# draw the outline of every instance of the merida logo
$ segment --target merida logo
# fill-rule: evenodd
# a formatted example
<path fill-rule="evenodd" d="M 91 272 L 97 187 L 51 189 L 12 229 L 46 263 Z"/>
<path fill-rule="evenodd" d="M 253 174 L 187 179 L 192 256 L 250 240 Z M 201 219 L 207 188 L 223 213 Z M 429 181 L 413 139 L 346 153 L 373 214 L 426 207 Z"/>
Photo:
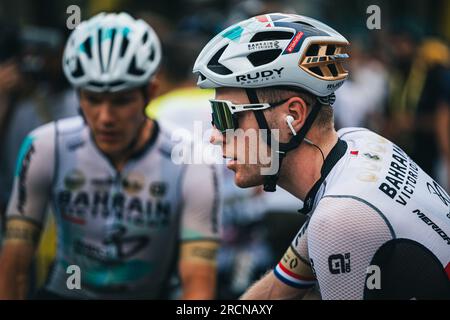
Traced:
<path fill-rule="evenodd" d="M 431 227 L 443 240 L 447 242 L 447 245 L 450 245 L 450 237 L 435 223 L 425 215 L 426 214 L 422 212 L 418 209 L 411 211 L 416 214 L 423 222 Z"/>
<path fill-rule="evenodd" d="M 283 67 L 279 69 L 266 70 L 258 72 L 245 74 L 243 75 L 236 76 L 236 81 L 239 82 L 248 81 L 259 80 L 263 78 L 268 78 L 277 76 L 281 77 L 281 74 L 284 69 L 284 67 Z"/>

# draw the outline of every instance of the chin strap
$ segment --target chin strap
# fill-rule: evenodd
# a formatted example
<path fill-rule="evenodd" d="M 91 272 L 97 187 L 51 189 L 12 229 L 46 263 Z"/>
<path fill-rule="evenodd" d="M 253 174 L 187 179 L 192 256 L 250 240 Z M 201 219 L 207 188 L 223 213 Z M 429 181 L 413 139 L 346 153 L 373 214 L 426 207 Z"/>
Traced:
<path fill-rule="evenodd" d="M 278 169 L 276 174 L 264 176 L 264 191 L 268 192 L 272 192 L 276 191 L 276 184 L 278 180 L 283 159 L 286 157 L 287 152 L 291 151 L 298 147 L 305 139 L 305 136 L 312 126 L 323 104 L 332 104 L 334 98 L 334 94 L 324 98 L 317 98 L 315 103 L 310 113 L 307 117 L 303 126 L 297 134 L 298 135 L 293 136 L 288 143 L 279 143 L 279 147 L 278 150 L 271 150 L 279 156 L 277 157 L 272 157 L 272 161 L 276 161 L 278 158 Z M 272 148 L 272 133 L 268 125 L 262 110 L 253 110 L 260 129 L 266 129 L 267 134 L 263 136 L 268 146 Z M 258 104 L 259 102 L 255 89 L 245 88 L 250 103 L 254 104 Z"/>
<path fill-rule="evenodd" d="M 124 150 L 123 153 L 133 152 L 132 151 L 136 146 L 139 141 L 139 137 L 140 138 L 145 127 L 146 121 L 148 120 L 144 119 L 143 123 L 140 126 L 138 130 L 138 131 L 133 139 Z"/>

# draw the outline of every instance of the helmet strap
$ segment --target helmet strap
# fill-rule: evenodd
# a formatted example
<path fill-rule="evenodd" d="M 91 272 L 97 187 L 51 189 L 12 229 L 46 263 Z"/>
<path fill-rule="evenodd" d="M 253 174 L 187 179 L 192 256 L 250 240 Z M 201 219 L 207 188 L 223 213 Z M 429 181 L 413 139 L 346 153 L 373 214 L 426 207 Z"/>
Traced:
<path fill-rule="evenodd" d="M 123 152 L 124 153 L 132 152 L 133 150 L 136 146 L 140 138 L 145 127 L 145 125 L 147 121 L 147 119 L 144 119 L 142 123 L 139 127 L 137 134 L 135 136 L 125 149 Z"/>
<path fill-rule="evenodd" d="M 144 102 L 143 112 L 144 118 L 142 122 L 139 127 L 137 134 L 125 149 L 124 151 L 125 153 L 129 152 L 133 150 L 137 144 L 141 136 L 146 124 L 148 118 L 146 115 L 145 110 L 147 106 L 150 102 L 150 98 L 147 90 L 147 86 L 142 86 L 139 88 L 142 93 L 144 97 Z"/>
<path fill-rule="evenodd" d="M 262 110 L 253 110 L 253 112 L 260 128 L 261 129 L 265 129 L 267 134 L 263 136 L 263 138 L 268 146 L 271 147 L 271 142 L 272 134 Z M 260 103 L 255 89 L 247 88 L 245 89 L 246 93 L 251 104 L 258 104 Z"/>
<path fill-rule="evenodd" d="M 145 86 L 141 86 L 140 89 L 143 95 L 144 99 L 145 106 L 144 109 L 145 110 L 145 107 L 150 103 L 150 97 L 148 91 L 148 85 L 143 85 Z M 145 112 L 144 110 L 144 114 Z"/>

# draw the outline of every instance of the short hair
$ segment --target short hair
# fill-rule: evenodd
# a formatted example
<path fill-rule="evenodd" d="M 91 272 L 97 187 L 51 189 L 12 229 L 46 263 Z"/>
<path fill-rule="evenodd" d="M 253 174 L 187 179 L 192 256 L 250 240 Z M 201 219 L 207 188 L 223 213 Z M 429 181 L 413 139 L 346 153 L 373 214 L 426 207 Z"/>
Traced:
<path fill-rule="evenodd" d="M 258 98 L 261 101 L 272 103 L 281 101 L 291 96 L 297 96 L 304 100 L 309 110 L 315 105 L 317 97 L 312 94 L 305 91 L 296 90 L 292 88 L 268 87 L 266 88 L 260 88 L 256 90 Z M 334 128 L 334 119 L 333 110 L 331 106 L 322 104 L 321 109 L 315 120 L 313 125 L 321 129 L 329 130 Z"/>

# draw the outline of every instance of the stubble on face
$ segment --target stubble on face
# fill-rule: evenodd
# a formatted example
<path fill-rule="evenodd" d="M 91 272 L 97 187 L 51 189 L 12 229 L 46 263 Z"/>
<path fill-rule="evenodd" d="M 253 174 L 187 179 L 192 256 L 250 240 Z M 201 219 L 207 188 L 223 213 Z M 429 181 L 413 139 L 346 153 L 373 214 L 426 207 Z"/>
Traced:
<path fill-rule="evenodd" d="M 235 184 L 241 188 L 245 188 L 257 186 L 263 184 L 265 178 L 261 174 L 261 169 L 270 166 L 267 162 L 267 158 L 270 153 L 265 142 L 261 137 L 258 124 L 252 111 L 244 112 L 238 114 L 239 129 L 232 133 L 223 136 L 222 148 L 223 156 L 229 160 L 227 166 L 231 170 L 235 173 Z M 216 96 L 217 99 L 228 100 L 234 103 L 239 104 L 249 103 L 244 91 L 242 90 L 230 89 L 228 90 L 219 90 Z M 261 162 L 261 154 L 265 159 L 264 165 Z"/>

